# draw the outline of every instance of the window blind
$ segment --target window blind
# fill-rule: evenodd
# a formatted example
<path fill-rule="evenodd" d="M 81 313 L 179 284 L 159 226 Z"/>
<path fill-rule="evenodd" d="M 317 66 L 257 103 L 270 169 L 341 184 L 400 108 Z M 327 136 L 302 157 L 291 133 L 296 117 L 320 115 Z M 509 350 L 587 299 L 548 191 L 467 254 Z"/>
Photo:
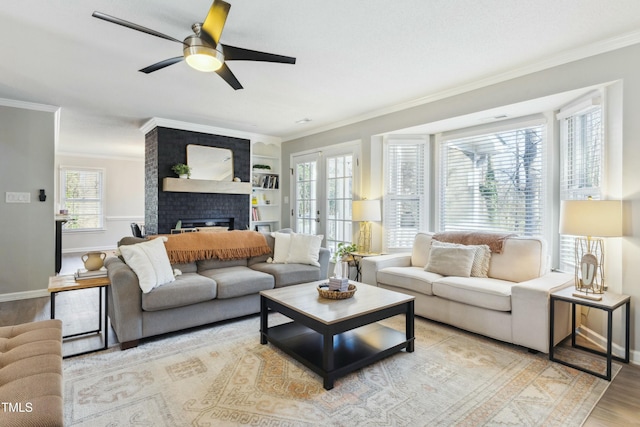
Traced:
<path fill-rule="evenodd" d="M 384 183 L 385 191 L 383 199 L 384 205 L 383 223 L 384 233 L 383 250 L 390 251 L 411 248 L 417 231 L 426 230 L 427 221 L 426 204 L 426 143 L 425 139 L 415 140 L 403 140 L 389 139 L 385 145 L 385 162 Z"/>
<path fill-rule="evenodd" d="M 542 235 L 545 222 L 545 139 L 545 124 L 541 121 L 533 124 L 528 120 L 527 125 L 514 123 L 508 127 L 493 131 L 489 129 L 463 137 L 441 137 L 439 145 L 440 178 L 438 204 L 438 223 L 440 231 L 473 230 L 512 232 L 522 235 Z"/>
<path fill-rule="evenodd" d="M 68 210 L 70 215 L 73 220 L 66 224 L 65 229 L 77 230 L 98 229 L 103 228 L 103 171 L 98 169 L 61 168 L 61 207 Z"/>
<path fill-rule="evenodd" d="M 604 142 L 602 106 L 598 102 L 589 102 L 587 107 L 564 115 L 562 109 L 558 116 L 561 121 L 561 156 L 560 179 L 560 200 L 584 200 L 590 196 L 595 200 L 601 199 L 602 191 L 601 185 L 602 177 Z M 574 236 L 561 235 L 559 247 L 559 271 L 574 272 L 575 261 Z"/>

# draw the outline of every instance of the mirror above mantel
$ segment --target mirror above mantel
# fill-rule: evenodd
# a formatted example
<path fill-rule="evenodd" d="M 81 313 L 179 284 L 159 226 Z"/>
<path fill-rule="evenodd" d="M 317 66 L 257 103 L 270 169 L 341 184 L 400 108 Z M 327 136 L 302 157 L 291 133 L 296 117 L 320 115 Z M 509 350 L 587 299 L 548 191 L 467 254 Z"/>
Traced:
<path fill-rule="evenodd" d="M 208 146 L 204 146 L 193 144 L 189 144 L 186 148 L 187 163 L 191 168 L 191 178 L 195 179 L 219 181 L 224 181 L 228 182 L 233 181 L 234 175 L 233 152 L 229 149 Z"/>

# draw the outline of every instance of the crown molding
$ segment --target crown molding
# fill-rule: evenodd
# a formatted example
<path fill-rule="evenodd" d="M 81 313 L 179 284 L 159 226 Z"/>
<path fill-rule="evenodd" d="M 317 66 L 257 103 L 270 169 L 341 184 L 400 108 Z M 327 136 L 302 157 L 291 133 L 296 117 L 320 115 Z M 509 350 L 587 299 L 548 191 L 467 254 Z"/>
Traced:
<path fill-rule="evenodd" d="M 56 106 L 29 102 L 23 101 L 0 98 L 0 106 L 4 106 L 16 108 L 26 109 L 38 111 L 57 113 L 60 109 L 60 107 Z"/>
<path fill-rule="evenodd" d="M 161 118 L 153 117 L 143 124 L 140 129 L 145 135 L 156 127 L 162 127 L 219 135 L 248 139 L 254 142 L 260 142 L 272 144 L 280 144 L 283 138 L 267 135 L 247 132 L 213 126 L 187 122 Z"/>
<path fill-rule="evenodd" d="M 281 141 L 285 142 L 327 131 L 360 122 L 422 105 L 451 97 L 523 76 L 579 60 L 640 43 L 640 30 L 637 30 L 577 48 L 565 51 L 528 65 L 483 78 L 435 93 L 386 107 L 340 121 L 298 133 L 283 136 Z"/>

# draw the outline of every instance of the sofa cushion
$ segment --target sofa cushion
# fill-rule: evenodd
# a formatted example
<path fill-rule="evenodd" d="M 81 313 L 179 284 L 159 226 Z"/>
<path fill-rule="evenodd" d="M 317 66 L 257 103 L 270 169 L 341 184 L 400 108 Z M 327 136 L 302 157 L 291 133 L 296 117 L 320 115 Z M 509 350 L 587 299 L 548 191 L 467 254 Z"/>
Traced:
<path fill-rule="evenodd" d="M 143 242 L 129 245 L 121 245 L 119 249 L 125 261 L 136 274 L 138 277 L 138 283 L 143 293 L 148 293 L 154 288 L 174 281 L 173 271 L 165 247 L 165 243 L 166 237 L 162 237 Z"/>
<path fill-rule="evenodd" d="M 451 276 L 470 277 L 471 270 L 476 252 L 475 248 L 461 246 L 453 247 L 448 247 L 432 245 L 429 256 L 429 260 L 425 268 L 426 271 L 440 274 L 444 276 Z"/>
<path fill-rule="evenodd" d="M 178 270 L 182 273 L 196 273 L 198 269 L 197 264 L 196 262 L 192 262 L 188 263 L 178 263 L 172 264 L 172 268 Z M 174 273 L 177 274 L 179 273 Z"/>
<path fill-rule="evenodd" d="M 320 268 L 319 257 L 319 253 L 324 235 L 315 235 L 292 233 L 288 257 L 287 255 L 286 263 L 292 263 L 309 264 Z"/>
<path fill-rule="evenodd" d="M 383 284 L 389 285 L 421 293 L 427 295 L 433 295 L 432 286 L 433 281 L 441 279 L 442 275 L 426 271 L 421 267 L 387 267 L 377 272 L 377 282 Z"/>
<path fill-rule="evenodd" d="M 200 272 L 207 270 L 222 268 L 238 266 L 247 266 L 247 258 L 231 260 L 222 260 L 213 258 L 215 259 L 209 259 L 196 261 L 197 267 L 197 271 Z"/>
<path fill-rule="evenodd" d="M 184 273 L 177 276 L 174 282 L 155 288 L 150 292 L 142 295 L 142 308 L 146 311 L 155 311 L 184 306 L 215 299 L 217 295 L 217 285 L 215 281 L 209 278 L 196 273 Z"/>
<path fill-rule="evenodd" d="M 227 299 L 251 294 L 255 294 L 261 291 L 274 288 L 274 276 L 242 266 L 236 266 L 202 271 L 201 274 L 214 280 L 217 284 L 217 299 Z"/>
<path fill-rule="evenodd" d="M 511 311 L 511 289 L 514 283 L 512 282 L 488 278 L 468 278 L 451 276 L 442 278 L 433 282 L 432 286 L 433 294 L 439 297 L 458 302 L 487 309 L 499 311 Z"/>
<path fill-rule="evenodd" d="M 321 280 L 320 273 L 320 268 L 311 265 L 303 264 L 285 264 L 267 263 L 265 262 L 251 265 L 250 268 L 272 275 L 275 280 L 275 287 L 277 288 L 290 285 Z"/>
<path fill-rule="evenodd" d="M 429 260 L 429 254 L 431 246 L 432 238 L 432 233 L 420 232 L 416 234 L 412 248 L 411 261 L 411 265 L 414 266 L 424 268 L 427 264 Z"/>
<path fill-rule="evenodd" d="M 547 252 L 546 243 L 543 239 L 534 237 L 512 237 L 504 240 L 503 250 L 502 254 L 492 253 L 488 277 L 515 282 L 521 282 L 534 279 L 548 273 L 547 262 Z"/>
<path fill-rule="evenodd" d="M 488 245 L 465 245 L 453 243 L 441 242 L 433 239 L 430 246 L 447 247 L 462 247 L 473 248 L 475 252 L 470 275 L 472 277 L 488 277 L 488 272 L 490 264 L 491 252 Z"/>

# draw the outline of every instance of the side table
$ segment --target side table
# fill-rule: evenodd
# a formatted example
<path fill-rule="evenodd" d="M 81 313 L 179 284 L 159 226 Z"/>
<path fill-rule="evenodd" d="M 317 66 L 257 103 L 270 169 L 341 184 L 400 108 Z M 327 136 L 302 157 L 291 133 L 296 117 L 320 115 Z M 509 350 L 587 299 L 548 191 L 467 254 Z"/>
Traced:
<path fill-rule="evenodd" d="M 363 258 L 381 255 L 380 253 L 353 252 L 349 252 L 349 255 L 352 256 L 354 265 L 356 269 L 356 274 L 355 281 L 358 282 L 361 280 L 361 261 Z"/>
<path fill-rule="evenodd" d="M 65 356 L 64 357 L 76 356 L 108 348 L 108 309 L 107 286 L 110 286 L 110 281 L 108 277 L 103 277 L 80 279 L 76 280 L 73 276 L 53 276 L 49 278 L 48 290 L 51 297 L 51 305 L 50 318 L 55 319 L 55 302 L 56 296 L 59 292 L 63 292 L 82 289 L 99 288 L 98 328 L 88 331 L 67 335 L 63 335 L 63 339 L 81 336 L 91 334 L 100 334 L 104 331 L 104 347 L 79 353 Z M 104 293 L 104 320 L 102 310 L 103 291 Z M 102 323 L 104 321 L 104 329 Z"/>
<path fill-rule="evenodd" d="M 616 360 L 624 363 L 629 363 L 630 357 L 630 296 L 618 294 L 611 292 L 605 292 L 601 301 L 596 301 L 578 297 L 573 295 L 575 288 L 573 286 L 554 292 L 550 294 L 550 303 L 549 318 L 550 322 L 549 345 L 549 359 L 553 361 L 605 379 L 611 382 L 612 366 L 612 360 Z M 556 301 L 563 301 L 571 303 L 572 309 L 571 346 L 575 348 L 606 357 L 607 361 L 606 370 L 606 374 L 599 373 L 569 362 L 558 359 L 554 356 L 554 310 Z M 576 330 L 576 305 L 586 306 L 602 310 L 607 312 L 607 347 L 605 352 L 586 347 L 576 344 L 575 332 Z M 624 358 L 612 354 L 613 311 L 624 305 L 625 307 L 625 354 Z"/>

